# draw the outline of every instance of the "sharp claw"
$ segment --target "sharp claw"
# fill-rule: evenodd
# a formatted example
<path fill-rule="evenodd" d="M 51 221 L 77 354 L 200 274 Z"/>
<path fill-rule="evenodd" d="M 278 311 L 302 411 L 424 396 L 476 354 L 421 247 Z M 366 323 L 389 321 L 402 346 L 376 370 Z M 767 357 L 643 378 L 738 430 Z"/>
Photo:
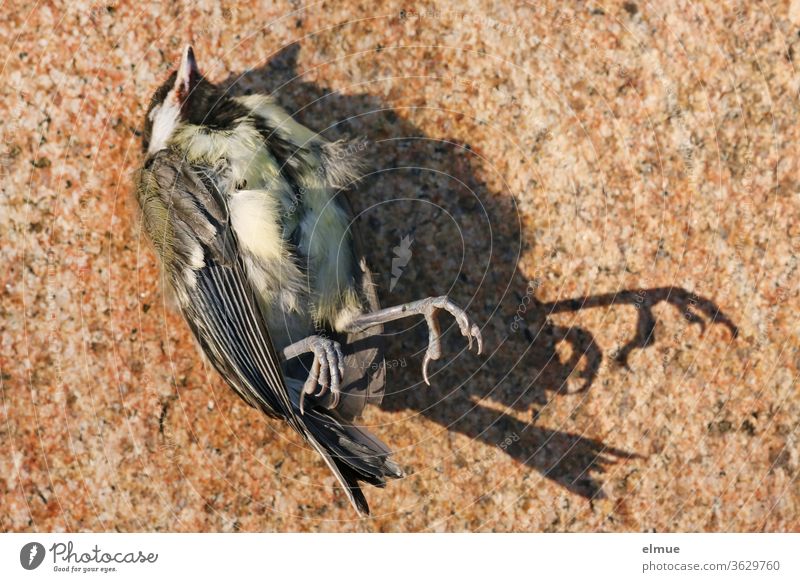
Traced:
<path fill-rule="evenodd" d="M 340 399 L 340 393 L 337 389 L 337 391 L 332 391 L 332 401 L 329 407 L 330 408 L 332 409 L 337 407 L 339 403 Z"/>
<path fill-rule="evenodd" d="M 304 415 L 304 407 L 305 391 L 303 390 L 300 395 L 299 405 L 300 411 L 301 416 Z"/>
<path fill-rule="evenodd" d="M 426 351 L 425 357 L 424 357 L 422 366 L 423 378 L 426 384 L 430 387 L 430 383 L 428 375 L 428 365 L 431 359 L 429 353 Z"/>
<path fill-rule="evenodd" d="M 321 366 L 320 374 L 318 382 L 321 388 L 313 395 L 316 397 L 321 397 L 330 387 L 330 378 L 329 365 L 326 357 L 326 363 Z"/>
<path fill-rule="evenodd" d="M 472 333 L 477 341 L 477 355 L 481 355 L 483 348 L 482 336 L 479 329 L 477 325 L 473 325 L 472 329 Z"/>

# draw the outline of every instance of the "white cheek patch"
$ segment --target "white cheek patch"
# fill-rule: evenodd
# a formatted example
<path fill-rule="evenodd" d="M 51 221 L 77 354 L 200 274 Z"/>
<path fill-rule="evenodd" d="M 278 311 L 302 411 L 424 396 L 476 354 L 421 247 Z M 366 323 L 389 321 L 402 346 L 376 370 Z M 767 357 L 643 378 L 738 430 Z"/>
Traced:
<path fill-rule="evenodd" d="M 174 93 L 171 91 L 163 103 L 153 108 L 150 114 L 150 119 L 153 123 L 151 137 L 147 153 L 152 154 L 166 148 L 167 144 L 172 136 L 180 120 L 180 106 L 175 98 Z"/>

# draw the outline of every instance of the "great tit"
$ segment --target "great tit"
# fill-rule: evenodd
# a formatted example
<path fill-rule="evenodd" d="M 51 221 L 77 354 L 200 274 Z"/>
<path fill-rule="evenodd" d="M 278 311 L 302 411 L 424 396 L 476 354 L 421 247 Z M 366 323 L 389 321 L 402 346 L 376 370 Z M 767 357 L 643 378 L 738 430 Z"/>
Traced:
<path fill-rule="evenodd" d="M 232 389 L 247 403 L 271 417 L 287 421 L 324 459 L 360 515 L 368 515 L 369 507 L 358 482 L 384 487 L 388 479 L 404 476 L 385 444 L 354 422 L 368 402 L 378 403 L 383 395 L 385 374 L 381 338 L 383 323 L 414 315 L 426 317 L 430 340 L 423 360 L 423 377 L 429 385 L 428 364 L 441 356 L 438 311 L 452 313 L 463 335 L 482 352 L 480 329 L 448 297 L 433 297 L 381 310 L 371 275 L 352 224 L 351 213 L 342 192 L 360 177 L 359 143 L 329 141 L 297 122 L 268 95 L 235 96 L 201 76 L 191 47 L 185 47 L 177 69 L 155 93 L 147 110 L 143 133 L 144 162 L 137 175 L 136 191 L 144 230 L 151 239 L 177 303 L 203 353 Z"/>

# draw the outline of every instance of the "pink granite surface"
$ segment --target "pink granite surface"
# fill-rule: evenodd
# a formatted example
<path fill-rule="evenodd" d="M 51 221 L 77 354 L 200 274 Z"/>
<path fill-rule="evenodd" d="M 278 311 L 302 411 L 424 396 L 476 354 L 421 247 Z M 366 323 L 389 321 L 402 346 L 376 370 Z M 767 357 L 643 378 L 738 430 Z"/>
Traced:
<path fill-rule="evenodd" d="M 0 29 L 5 48 L 1 71 L 0 328 L 0 531 L 800 531 L 798 295 L 800 136 L 798 121 L 800 2 L 459 2 L 434 4 L 354 1 L 225 3 L 110 2 L 7 3 Z M 137 133 L 147 101 L 189 40 L 209 77 L 244 90 L 277 90 L 283 105 L 328 138 L 365 135 L 371 173 L 351 197 L 361 216 L 384 304 L 449 292 L 482 325 L 488 356 L 469 355 L 457 333 L 449 332 L 431 389 L 420 383 L 419 367 L 426 334 L 420 325 L 397 326 L 390 342 L 389 394 L 381 407 L 369 410 L 364 421 L 393 446 L 409 477 L 368 493 L 374 516 L 357 520 L 324 465 L 291 431 L 241 404 L 199 356 L 186 326 L 165 300 L 153 252 L 141 232 L 131 186 L 140 155 Z M 393 248 L 412 235 L 412 257 L 391 287 Z"/>

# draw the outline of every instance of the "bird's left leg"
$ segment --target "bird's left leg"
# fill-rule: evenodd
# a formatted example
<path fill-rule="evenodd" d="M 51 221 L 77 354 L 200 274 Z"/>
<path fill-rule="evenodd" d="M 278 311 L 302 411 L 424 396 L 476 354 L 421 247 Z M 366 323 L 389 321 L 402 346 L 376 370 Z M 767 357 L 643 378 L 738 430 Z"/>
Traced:
<path fill-rule="evenodd" d="M 463 336 L 468 339 L 468 348 L 472 348 L 474 338 L 477 342 L 477 354 L 482 352 L 482 338 L 478 326 L 472 323 L 464 310 L 455 304 L 446 296 L 438 296 L 424 299 L 380 310 L 375 312 L 360 314 L 349 323 L 345 331 L 360 331 L 378 325 L 415 315 L 424 315 L 429 331 L 429 342 L 424 358 L 422 368 L 424 381 L 429 385 L 428 368 L 430 361 L 441 358 L 440 330 L 437 316 L 440 311 L 445 311 L 451 314 L 455 319 Z"/>
<path fill-rule="evenodd" d="M 314 360 L 303 388 L 300 395 L 299 405 L 301 414 L 304 414 L 304 401 L 306 394 L 319 398 L 330 390 L 331 398 L 330 408 L 334 408 L 339 404 L 341 389 L 341 379 L 344 375 L 344 357 L 339 343 L 328 338 L 313 335 L 290 345 L 283 349 L 283 356 L 286 361 L 307 353 L 314 353 Z"/>

